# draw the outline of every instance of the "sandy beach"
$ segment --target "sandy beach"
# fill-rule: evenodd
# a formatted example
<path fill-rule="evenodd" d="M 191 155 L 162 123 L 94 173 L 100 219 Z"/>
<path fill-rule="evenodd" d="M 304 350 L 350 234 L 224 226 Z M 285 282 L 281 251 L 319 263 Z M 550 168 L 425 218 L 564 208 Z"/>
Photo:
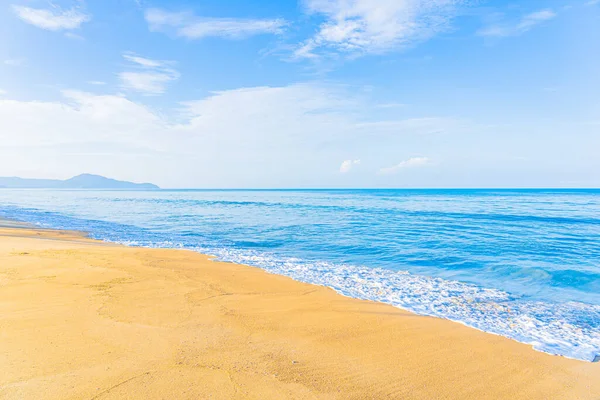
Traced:
<path fill-rule="evenodd" d="M 0 229 L 0 399 L 463 399 L 600 399 L 600 363 L 588 363 L 536 352 L 530 346 L 441 319 L 420 316 L 386 305 L 344 297 L 327 288 L 301 283 L 248 266 L 210 261 L 209 257 L 189 251 L 131 248 L 90 240 L 77 233 L 34 229 L 4 223 Z"/>

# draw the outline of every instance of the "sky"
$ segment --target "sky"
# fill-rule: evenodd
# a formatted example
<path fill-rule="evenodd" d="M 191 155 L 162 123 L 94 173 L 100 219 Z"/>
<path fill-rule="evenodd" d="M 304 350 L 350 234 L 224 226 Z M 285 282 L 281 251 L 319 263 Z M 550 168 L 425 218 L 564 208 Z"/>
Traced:
<path fill-rule="evenodd" d="M 166 188 L 317 188 L 600 187 L 600 1 L 596 0 L 268 0 L 3 0 L 0 5 L 0 176 L 65 179 L 84 172 L 138 182 L 152 182 Z"/>

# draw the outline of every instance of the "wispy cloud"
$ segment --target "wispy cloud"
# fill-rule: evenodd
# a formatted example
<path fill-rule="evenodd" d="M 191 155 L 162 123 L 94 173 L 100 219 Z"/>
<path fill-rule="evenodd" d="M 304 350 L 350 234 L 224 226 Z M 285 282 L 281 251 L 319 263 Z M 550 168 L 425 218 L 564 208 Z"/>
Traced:
<path fill-rule="evenodd" d="M 85 39 L 83 36 L 70 32 L 66 32 L 65 35 L 65 37 L 75 40 L 82 41 L 86 40 Z"/>
<path fill-rule="evenodd" d="M 465 120 L 450 118 L 430 117 L 424 118 L 412 118 L 396 120 L 381 120 L 357 123 L 356 127 L 368 132 L 368 131 L 375 130 L 381 133 L 392 134 L 436 134 L 453 132 L 468 128 L 472 123 Z"/>
<path fill-rule="evenodd" d="M 402 108 L 407 106 L 407 104 L 401 103 L 383 103 L 375 106 L 376 108 L 387 109 L 398 108 Z"/>
<path fill-rule="evenodd" d="M 339 169 L 340 173 L 347 173 L 351 170 L 354 165 L 357 165 L 361 163 L 360 159 L 356 159 L 358 160 L 347 160 L 343 161 Z"/>
<path fill-rule="evenodd" d="M 389 174 L 393 174 L 401 170 L 409 168 L 421 167 L 430 164 L 430 159 L 426 157 L 414 157 L 407 160 L 401 162 L 393 166 L 389 167 L 382 168 L 379 170 L 379 174 L 385 175 Z"/>
<path fill-rule="evenodd" d="M 557 16 L 555 12 L 549 9 L 544 9 L 523 16 L 520 20 L 515 23 L 495 24 L 487 27 L 477 32 L 477 34 L 481 36 L 500 37 L 518 36 L 527 32 L 536 26 Z"/>
<path fill-rule="evenodd" d="M 4 64 L 9 66 L 16 67 L 21 66 L 25 64 L 25 60 L 23 59 L 7 59 L 3 61 Z"/>
<path fill-rule="evenodd" d="M 12 8 L 16 15 L 25 22 L 45 30 L 56 31 L 77 29 L 84 23 L 91 19 L 90 15 L 86 14 L 75 8 L 64 10 L 55 6 L 49 9 L 34 8 L 23 6 L 13 5 Z"/>
<path fill-rule="evenodd" d="M 129 62 L 129 68 L 134 70 L 119 72 L 119 77 L 121 81 L 121 86 L 125 89 L 131 90 L 142 93 L 146 95 L 159 95 L 165 92 L 169 83 L 178 79 L 180 75 L 179 72 L 172 68 L 173 62 L 167 61 L 155 60 L 139 56 L 133 53 L 126 53 L 122 56 Z"/>
<path fill-rule="evenodd" d="M 5 90 L 1 89 L 0 90 L 0 96 L 4 96 L 7 92 Z"/>
<path fill-rule="evenodd" d="M 187 12 L 179 13 L 170 12 L 155 8 L 146 10 L 145 17 L 151 31 L 167 32 L 174 32 L 175 36 L 184 37 L 190 39 L 199 39 L 207 37 L 221 37 L 229 39 L 241 39 L 252 36 L 262 34 L 281 34 L 287 23 L 284 19 L 248 19 L 226 18 L 215 18 L 199 17 Z"/>
<path fill-rule="evenodd" d="M 143 67 L 148 68 L 159 68 L 164 66 L 171 63 L 170 62 L 155 60 L 150 59 L 139 56 L 133 53 L 125 53 L 123 56 L 126 60 Z"/>
<path fill-rule="evenodd" d="M 88 81 L 89 84 L 94 85 L 100 86 L 102 85 L 106 85 L 106 82 L 100 81 Z"/>
<path fill-rule="evenodd" d="M 326 20 L 320 26 L 316 34 L 298 47 L 295 52 L 296 58 L 314 58 L 324 51 L 343 52 L 354 56 L 372 53 L 383 53 L 401 48 L 432 37 L 447 29 L 455 13 L 456 6 L 462 4 L 465 0 L 390 0 L 384 1 L 362 0 L 305 0 L 306 13 L 324 16 Z"/>

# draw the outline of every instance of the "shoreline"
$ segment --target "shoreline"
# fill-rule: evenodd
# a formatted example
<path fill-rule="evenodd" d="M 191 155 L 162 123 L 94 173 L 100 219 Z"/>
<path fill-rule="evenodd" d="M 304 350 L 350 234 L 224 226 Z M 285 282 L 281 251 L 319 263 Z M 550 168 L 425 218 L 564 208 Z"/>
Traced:
<path fill-rule="evenodd" d="M 33 222 L 23 222 L 0 217 L 0 227 L 3 220 L 7 222 L 7 226 L 28 227 L 42 230 L 66 231 L 100 241 L 108 245 L 121 245 L 139 248 L 185 249 L 209 256 L 218 261 L 251 266 L 276 275 L 288 277 L 299 282 L 330 288 L 340 295 L 359 300 L 372 301 L 393 306 L 418 315 L 439 318 L 490 334 L 507 338 L 531 346 L 534 350 L 555 356 L 588 362 L 600 362 L 600 356 L 597 352 L 599 336 L 593 336 L 593 331 L 587 332 L 585 325 L 556 325 L 548 331 L 539 328 L 538 322 L 543 322 L 544 328 L 552 327 L 552 320 L 539 321 L 537 315 L 530 311 L 532 306 L 539 313 L 538 305 L 534 302 L 504 304 L 502 296 L 511 294 L 501 290 L 487 288 L 473 284 L 452 280 L 443 280 L 445 286 L 437 287 L 438 279 L 431 276 L 406 272 L 398 274 L 394 271 L 378 268 L 369 268 L 369 273 L 377 272 L 376 279 L 384 279 L 388 285 L 382 288 L 369 287 L 361 283 L 362 271 L 360 267 L 350 266 L 354 270 L 344 271 L 342 275 L 354 277 L 349 284 L 343 280 L 323 279 L 318 275 L 305 274 L 303 270 L 287 266 L 283 269 L 240 256 L 220 253 L 218 249 L 212 251 L 206 248 L 199 250 L 193 247 L 140 245 L 134 239 L 133 243 L 104 238 L 85 224 L 72 228 L 72 224 L 41 228 Z M 421 290 L 429 285 L 435 285 L 435 288 L 419 296 L 419 301 L 411 301 L 412 292 Z M 552 314 L 560 304 L 545 303 L 546 311 Z M 589 313 L 598 313 L 597 306 L 582 302 L 581 305 L 590 307 Z M 520 323 L 512 324 L 506 321 L 514 315 L 519 316 Z M 579 328 L 585 330 L 589 340 L 581 340 Z M 388 295 L 397 288 L 401 290 L 391 295 L 400 294 L 395 298 Z M 480 314 L 474 319 L 469 320 L 470 313 Z M 477 297 L 481 292 L 486 292 L 483 299 Z M 561 341 L 564 336 L 570 338 L 565 342 Z M 455 297 L 460 297 L 463 301 L 455 301 Z M 530 331 L 531 324 L 537 327 Z M 373 276 L 365 276 L 368 281 Z M 393 285 L 389 285 L 390 281 L 395 281 Z M 563 314 L 570 310 L 562 310 Z"/>
<path fill-rule="evenodd" d="M 90 239 L 78 233 L 8 225 L 0 219 L 0 317 L 2 333 L 0 364 L 10 372 L 0 379 L 0 398 L 160 398 L 176 392 L 175 398 L 202 398 L 211 393 L 216 398 L 403 398 L 414 399 L 451 398 L 527 398 L 596 399 L 600 397 L 600 365 L 536 352 L 531 346 L 445 319 L 418 315 L 390 305 L 346 297 L 326 287 L 303 283 L 250 266 L 216 261 L 192 250 L 129 247 Z"/>

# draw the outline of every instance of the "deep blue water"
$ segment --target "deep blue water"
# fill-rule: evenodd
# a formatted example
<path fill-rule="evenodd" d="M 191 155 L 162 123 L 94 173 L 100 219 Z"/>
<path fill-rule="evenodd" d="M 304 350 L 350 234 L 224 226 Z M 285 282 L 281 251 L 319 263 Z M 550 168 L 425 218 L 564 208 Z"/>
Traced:
<path fill-rule="evenodd" d="M 132 192 L 114 191 L 0 190 L 0 217 L 16 219 L 56 228 L 78 229 L 89 232 L 95 238 L 133 245 L 157 247 L 182 247 L 216 255 L 220 259 L 253 265 L 303 281 L 330 286 L 344 295 L 390 303 L 419 313 L 452 319 L 480 329 L 532 344 L 538 350 L 591 361 L 600 353 L 600 190 L 283 190 L 213 191 L 201 190 Z"/>

